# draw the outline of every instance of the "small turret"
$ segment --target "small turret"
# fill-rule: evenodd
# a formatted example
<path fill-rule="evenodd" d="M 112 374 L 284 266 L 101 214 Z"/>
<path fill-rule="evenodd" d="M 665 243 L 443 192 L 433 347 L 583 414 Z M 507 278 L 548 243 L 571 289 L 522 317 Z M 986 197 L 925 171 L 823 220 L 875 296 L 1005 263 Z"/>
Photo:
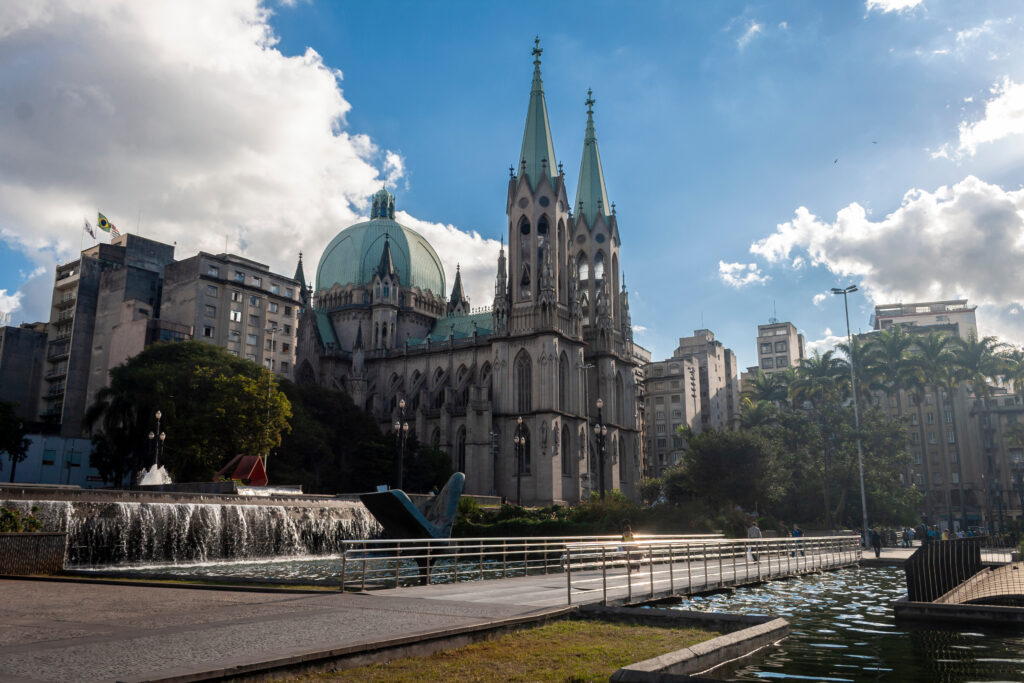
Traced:
<path fill-rule="evenodd" d="M 460 267 L 457 263 L 457 269 L 452 291 L 448 302 L 447 309 L 448 315 L 465 315 L 469 313 L 470 309 L 470 303 L 468 298 L 465 294 L 461 277 Z"/>
<path fill-rule="evenodd" d="M 300 251 L 294 278 L 299 284 L 299 294 L 302 307 L 305 308 L 309 303 L 309 294 L 307 282 L 304 274 L 302 252 Z"/>

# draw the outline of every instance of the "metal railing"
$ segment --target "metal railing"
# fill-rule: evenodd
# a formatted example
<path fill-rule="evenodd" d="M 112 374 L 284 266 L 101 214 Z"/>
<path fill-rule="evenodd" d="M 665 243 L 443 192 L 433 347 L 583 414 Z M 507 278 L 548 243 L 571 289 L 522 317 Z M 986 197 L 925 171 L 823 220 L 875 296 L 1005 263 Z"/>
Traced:
<path fill-rule="evenodd" d="M 569 545 L 621 543 L 621 536 L 611 535 L 562 537 L 517 537 L 511 538 L 489 537 L 438 539 L 382 540 L 356 540 L 343 542 L 341 578 L 342 590 L 364 590 L 497 579 L 531 575 L 559 573 L 565 570 Z M 639 541 L 713 541 L 721 538 L 721 534 L 676 536 L 635 536 Z"/>
<path fill-rule="evenodd" d="M 1024 569 L 1014 547 L 1000 544 L 1003 539 L 981 536 L 924 543 L 905 563 L 908 600 L 919 602 L 938 602 L 954 604 L 970 603 L 1000 605 L 1024 605 L 1024 578 L 1020 577 Z"/>
<path fill-rule="evenodd" d="M 613 542 L 586 542 L 567 545 L 565 569 L 568 604 L 572 604 L 575 596 L 586 595 L 590 602 L 599 589 L 602 603 L 617 602 L 631 603 L 638 599 L 646 600 L 677 595 L 686 595 L 855 564 L 862 558 L 859 538 L 855 536 L 833 536 L 775 539 L 639 539 L 631 543 Z"/>

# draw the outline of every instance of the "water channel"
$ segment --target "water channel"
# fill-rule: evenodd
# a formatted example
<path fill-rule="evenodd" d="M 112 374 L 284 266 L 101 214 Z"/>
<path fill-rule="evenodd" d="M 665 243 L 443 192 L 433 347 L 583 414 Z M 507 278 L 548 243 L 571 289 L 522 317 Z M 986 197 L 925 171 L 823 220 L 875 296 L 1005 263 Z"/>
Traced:
<path fill-rule="evenodd" d="M 941 682 L 992 681 L 1024 681 L 1024 634 L 1018 631 L 983 630 L 973 626 L 954 628 L 894 622 L 892 603 L 906 593 L 904 573 L 901 568 L 876 568 L 860 567 L 795 578 L 708 596 L 684 599 L 671 608 L 705 611 L 773 615 L 789 620 L 792 634 L 776 648 L 768 648 L 763 654 L 711 672 L 710 677 L 721 680 L 862 681 Z"/>

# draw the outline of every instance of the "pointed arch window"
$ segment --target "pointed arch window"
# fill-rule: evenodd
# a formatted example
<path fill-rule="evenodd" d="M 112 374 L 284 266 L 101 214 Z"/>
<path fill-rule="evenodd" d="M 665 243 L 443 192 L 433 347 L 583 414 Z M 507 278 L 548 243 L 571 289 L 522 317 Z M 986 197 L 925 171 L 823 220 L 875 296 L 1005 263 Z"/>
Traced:
<path fill-rule="evenodd" d="M 559 403 L 558 408 L 563 411 L 569 412 L 569 364 L 566 354 L 562 352 L 559 362 L 559 374 L 558 379 L 559 385 L 558 389 L 559 393 Z"/>
<path fill-rule="evenodd" d="M 578 278 L 580 282 L 586 282 L 589 278 L 589 263 L 586 254 L 581 251 L 577 257 L 577 264 Z"/>
<path fill-rule="evenodd" d="M 614 390 L 615 394 L 615 407 L 618 425 L 626 425 L 625 406 L 624 395 L 625 397 L 624 381 L 621 371 L 617 376 Z"/>
<path fill-rule="evenodd" d="M 456 445 L 456 468 L 458 472 L 466 473 L 466 431 L 464 427 L 459 429 L 457 434 Z"/>
<path fill-rule="evenodd" d="M 516 410 L 520 413 L 529 413 L 531 410 L 532 398 L 532 384 L 531 380 L 532 370 L 532 363 L 529 354 L 524 350 L 518 354 L 515 361 L 514 368 L 515 402 Z"/>
<path fill-rule="evenodd" d="M 605 269 L 605 257 L 603 251 L 598 251 L 594 260 L 594 279 L 599 282 L 604 279 Z"/>

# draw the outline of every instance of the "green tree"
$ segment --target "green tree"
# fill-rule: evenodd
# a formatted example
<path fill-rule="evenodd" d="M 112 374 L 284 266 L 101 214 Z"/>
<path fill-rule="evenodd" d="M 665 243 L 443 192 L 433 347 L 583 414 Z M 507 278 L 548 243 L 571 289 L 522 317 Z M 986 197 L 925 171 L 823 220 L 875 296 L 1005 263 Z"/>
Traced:
<path fill-rule="evenodd" d="M 766 401 L 780 406 L 788 403 L 788 386 L 787 381 L 788 375 L 784 373 L 777 373 L 767 374 L 759 369 L 751 382 L 745 382 L 742 396 L 755 403 L 759 401 Z"/>
<path fill-rule="evenodd" d="M 17 464 L 25 460 L 31 442 L 26 438 L 26 429 L 24 423 L 15 412 L 15 404 L 0 400 L 0 453 L 6 453 L 11 466 L 9 481 L 14 482 Z"/>
<path fill-rule="evenodd" d="M 154 344 L 111 372 L 110 385 L 98 393 L 97 400 L 87 411 L 86 421 L 89 426 L 97 426 L 109 443 L 100 442 L 91 462 L 103 463 L 112 461 L 111 477 L 121 482 L 120 467 L 129 466 L 136 471 L 152 460 L 154 455 L 148 434 L 155 429 L 155 411 L 162 411 L 161 429 L 168 435 L 163 447 L 162 462 L 176 481 L 208 480 L 229 459 L 240 452 L 265 455 L 269 447 L 279 443 L 281 432 L 287 429 L 290 405 L 279 389 L 272 373 L 254 363 L 240 359 L 215 346 L 197 341 Z"/>

